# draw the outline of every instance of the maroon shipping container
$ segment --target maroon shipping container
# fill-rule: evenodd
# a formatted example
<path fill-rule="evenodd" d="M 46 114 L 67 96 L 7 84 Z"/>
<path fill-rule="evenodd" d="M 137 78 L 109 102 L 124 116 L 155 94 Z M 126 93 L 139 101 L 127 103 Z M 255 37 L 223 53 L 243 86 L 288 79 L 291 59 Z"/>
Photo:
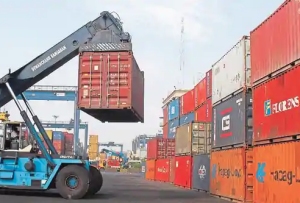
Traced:
<path fill-rule="evenodd" d="M 253 90 L 253 136 L 254 144 L 266 140 L 277 138 L 287 137 L 296 135 L 300 135 L 300 126 L 298 122 L 300 119 L 299 109 L 300 105 L 299 99 L 300 91 L 299 87 L 300 85 L 300 64 L 287 72 L 271 79 L 257 86 Z"/>
<path fill-rule="evenodd" d="M 79 61 L 78 96 L 78 106 L 82 111 L 103 122 L 144 122 L 144 72 L 140 70 L 138 65 L 131 51 L 117 51 L 115 52 L 84 52 L 80 54 Z"/>
<path fill-rule="evenodd" d="M 251 78 L 253 84 L 259 83 L 259 80 L 284 67 L 300 58 L 299 43 L 300 45 L 300 20 L 299 16 L 300 2 L 293 0 L 287 0 L 268 18 L 255 29 L 251 32 L 250 36 L 251 56 Z"/>
<path fill-rule="evenodd" d="M 171 157 L 170 160 L 170 171 L 169 175 L 170 175 L 169 181 L 172 183 L 174 183 L 175 175 L 175 157 Z"/>
<path fill-rule="evenodd" d="M 166 156 L 169 158 L 175 156 L 175 138 L 168 138 L 167 141 Z"/>
<path fill-rule="evenodd" d="M 192 156 L 176 156 L 175 159 L 175 172 L 174 185 L 182 186 L 183 187 L 187 188 L 191 188 L 192 184 L 192 170 L 193 166 L 192 162 L 193 162 Z"/>
<path fill-rule="evenodd" d="M 167 145 L 166 139 L 162 138 L 153 138 L 147 142 L 147 159 L 162 159 L 166 157 L 166 143 Z"/>
<path fill-rule="evenodd" d="M 170 174 L 170 159 L 157 159 L 156 161 L 155 168 L 156 166 L 155 176 L 155 180 L 158 181 L 169 182 Z"/>
<path fill-rule="evenodd" d="M 212 69 L 210 69 L 206 74 L 206 89 L 207 87 L 206 92 L 207 99 L 208 98 L 212 97 Z"/>
<path fill-rule="evenodd" d="M 200 106 L 206 101 L 207 97 L 207 87 L 206 83 L 207 83 L 206 77 L 202 79 L 194 88 L 195 107 L 196 108 Z"/>
<path fill-rule="evenodd" d="M 183 95 L 182 95 L 180 99 L 181 99 L 180 102 L 181 107 L 180 110 L 180 115 L 183 115 L 188 114 L 194 111 L 195 107 L 195 100 L 194 93 L 194 89 L 191 90 L 187 92 Z"/>
<path fill-rule="evenodd" d="M 168 106 L 167 105 L 163 107 L 163 125 L 167 124 L 168 122 Z"/>
<path fill-rule="evenodd" d="M 68 143 L 73 143 L 74 141 L 74 134 L 72 133 L 64 132 L 65 138 L 65 142 Z"/>

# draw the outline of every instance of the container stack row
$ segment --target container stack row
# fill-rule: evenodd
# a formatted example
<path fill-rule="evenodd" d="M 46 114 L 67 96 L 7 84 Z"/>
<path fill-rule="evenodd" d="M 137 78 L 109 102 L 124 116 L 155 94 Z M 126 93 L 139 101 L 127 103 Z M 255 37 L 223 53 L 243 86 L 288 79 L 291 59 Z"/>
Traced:
<path fill-rule="evenodd" d="M 168 116 L 168 136 L 175 137 L 175 157 L 170 159 L 170 181 L 178 186 L 208 191 L 213 195 L 236 202 L 271 203 L 296 202 L 300 200 L 297 192 L 300 188 L 300 180 L 298 172 L 300 167 L 300 156 L 297 152 L 300 147 L 300 128 L 298 124 L 299 115 L 299 104 L 300 50 L 300 35 L 299 2 L 287 0 L 268 18 L 250 33 L 250 37 L 244 36 L 212 66 L 212 71 L 209 75 L 212 82 L 210 98 L 207 90 L 201 94 L 196 93 L 195 88 L 174 99 L 168 104 L 169 108 L 163 107 L 172 113 L 179 112 L 171 120 Z M 205 83 L 203 78 L 198 85 L 200 92 Z M 209 129 L 209 121 L 211 125 L 211 137 L 205 128 Z M 212 105 L 208 107 L 202 107 L 210 100 Z M 211 120 L 205 120 L 212 111 Z M 173 105 L 178 106 L 175 112 Z M 165 111 L 164 116 L 171 114 Z M 206 113 L 201 107 L 207 109 Z"/>
<path fill-rule="evenodd" d="M 99 150 L 98 135 L 89 135 L 89 141 L 88 152 L 88 156 L 90 160 L 96 160 L 99 154 Z"/>

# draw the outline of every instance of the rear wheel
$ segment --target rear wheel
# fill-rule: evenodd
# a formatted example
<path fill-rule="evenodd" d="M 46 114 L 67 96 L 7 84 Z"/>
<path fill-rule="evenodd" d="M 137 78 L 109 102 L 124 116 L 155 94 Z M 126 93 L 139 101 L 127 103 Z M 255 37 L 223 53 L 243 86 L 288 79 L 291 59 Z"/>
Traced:
<path fill-rule="evenodd" d="M 56 188 L 61 196 L 66 199 L 80 199 L 84 197 L 88 191 L 89 187 L 89 174 L 87 170 L 84 167 L 76 165 L 68 165 L 60 170 L 57 175 L 56 178 Z"/>
<path fill-rule="evenodd" d="M 90 182 L 89 189 L 87 195 L 95 195 L 101 188 L 103 184 L 103 178 L 101 172 L 96 168 L 92 166 L 90 166 L 90 174 L 89 172 Z"/>

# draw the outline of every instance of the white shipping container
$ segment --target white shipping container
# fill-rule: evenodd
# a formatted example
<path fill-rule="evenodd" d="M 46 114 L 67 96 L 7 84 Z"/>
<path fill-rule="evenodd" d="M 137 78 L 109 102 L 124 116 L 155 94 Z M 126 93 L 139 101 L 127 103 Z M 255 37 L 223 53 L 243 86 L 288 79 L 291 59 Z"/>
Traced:
<path fill-rule="evenodd" d="M 251 75 L 250 52 L 250 37 L 245 36 L 231 49 L 218 61 L 212 66 L 212 103 L 214 104 L 218 102 L 232 94 L 238 92 L 244 88 L 247 88 L 251 86 Z"/>

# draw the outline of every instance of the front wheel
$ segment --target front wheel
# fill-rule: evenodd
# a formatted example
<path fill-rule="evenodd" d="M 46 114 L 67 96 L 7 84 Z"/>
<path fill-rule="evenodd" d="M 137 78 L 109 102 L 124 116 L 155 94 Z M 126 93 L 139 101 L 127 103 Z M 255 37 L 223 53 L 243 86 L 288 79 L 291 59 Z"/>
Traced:
<path fill-rule="evenodd" d="M 101 172 L 96 168 L 92 166 L 90 166 L 89 176 L 90 178 L 90 182 L 89 189 L 87 195 L 95 195 L 101 188 L 103 184 L 103 178 Z"/>
<path fill-rule="evenodd" d="M 84 197 L 88 191 L 89 187 L 89 173 L 83 166 L 75 165 L 68 165 L 60 170 L 57 175 L 56 178 L 56 188 L 61 196 L 66 199 L 80 199 Z"/>

